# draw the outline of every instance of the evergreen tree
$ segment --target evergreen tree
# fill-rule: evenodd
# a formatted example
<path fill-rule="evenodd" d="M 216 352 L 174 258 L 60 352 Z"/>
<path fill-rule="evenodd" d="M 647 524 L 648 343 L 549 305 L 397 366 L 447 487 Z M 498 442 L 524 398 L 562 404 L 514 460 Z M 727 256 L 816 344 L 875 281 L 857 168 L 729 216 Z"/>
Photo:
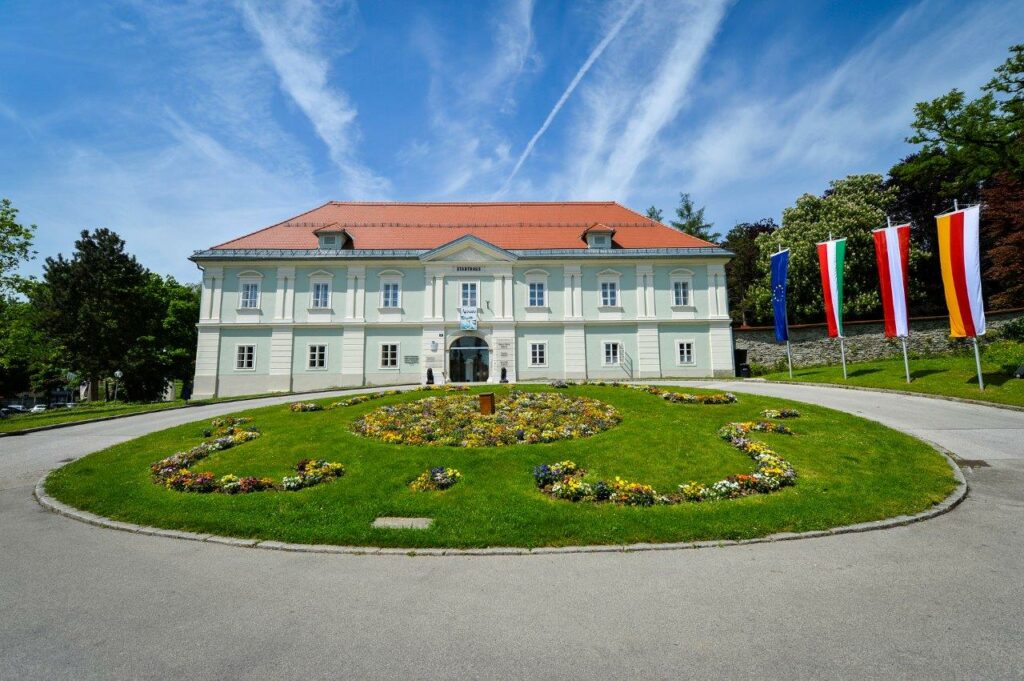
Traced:
<path fill-rule="evenodd" d="M 676 211 L 677 220 L 671 221 L 671 226 L 683 232 L 712 243 L 716 241 L 722 236 L 716 232 L 712 232 L 713 223 L 706 222 L 704 217 L 705 207 L 696 208 L 688 193 L 680 193 L 680 204 Z"/>
<path fill-rule="evenodd" d="M 659 222 L 663 222 L 663 214 L 662 210 L 657 208 L 653 204 L 646 210 L 646 216 L 651 219 Z"/>

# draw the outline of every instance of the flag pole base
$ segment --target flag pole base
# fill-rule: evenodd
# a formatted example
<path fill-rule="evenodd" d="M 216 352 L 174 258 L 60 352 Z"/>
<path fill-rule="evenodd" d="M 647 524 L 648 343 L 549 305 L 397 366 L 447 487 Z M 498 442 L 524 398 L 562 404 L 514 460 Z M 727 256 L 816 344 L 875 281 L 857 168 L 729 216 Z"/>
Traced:
<path fill-rule="evenodd" d="M 793 371 L 791 350 L 791 346 L 790 341 L 787 340 L 786 346 L 787 348 L 787 358 L 788 362 L 789 378 L 792 379 L 793 377 Z"/>
<path fill-rule="evenodd" d="M 984 383 L 980 360 L 980 354 L 977 339 L 977 337 L 972 337 L 978 379 L 979 390 L 984 391 Z"/>
<path fill-rule="evenodd" d="M 908 354 L 907 347 L 906 337 L 901 337 L 902 346 L 905 369 L 906 381 L 908 384 L 911 383 L 911 378 L 909 368 Z"/>

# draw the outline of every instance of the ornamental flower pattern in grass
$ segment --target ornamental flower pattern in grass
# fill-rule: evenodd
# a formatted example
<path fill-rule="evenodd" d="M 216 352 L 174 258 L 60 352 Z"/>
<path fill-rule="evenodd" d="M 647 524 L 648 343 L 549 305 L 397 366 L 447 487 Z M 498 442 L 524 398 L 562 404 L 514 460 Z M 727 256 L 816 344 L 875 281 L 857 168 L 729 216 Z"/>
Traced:
<path fill-rule="evenodd" d="M 678 492 L 671 494 L 660 494 L 651 486 L 617 477 L 612 481 L 589 479 L 587 472 L 571 460 L 534 467 L 533 474 L 537 488 L 553 498 L 577 502 L 609 502 L 629 506 L 647 506 L 718 500 L 773 492 L 795 483 L 796 473 L 791 464 L 775 452 L 765 443 L 749 439 L 748 434 L 752 432 L 763 432 L 792 435 L 793 431 L 783 424 L 763 421 L 729 423 L 719 429 L 718 434 L 733 446 L 753 459 L 756 465 L 753 473 L 730 476 L 710 485 L 692 482 L 678 486 Z"/>
<path fill-rule="evenodd" d="M 424 472 L 409 484 L 410 488 L 415 491 L 442 491 L 450 488 L 460 481 L 462 477 L 461 472 L 453 468 L 447 468 L 442 466 L 432 468 Z"/>
<path fill-rule="evenodd" d="M 486 416 L 479 414 L 479 402 L 476 396 L 450 395 L 442 397 L 429 397 L 415 402 L 381 407 L 354 421 L 352 428 L 358 434 L 388 443 L 426 446 L 497 447 L 585 438 L 613 427 L 622 420 L 616 408 L 597 400 L 550 392 L 525 392 L 513 390 L 504 398 L 497 400 L 495 414 Z"/>
<path fill-rule="evenodd" d="M 252 426 L 246 428 L 240 427 L 251 422 L 251 417 L 221 417 L 210 422 L 215 431 L 205 431 L 208 437 L 216 435 L 215 439 L 202 442 L 194 447 L 151 464 L 150 469 L 153 482 L 172 490 L 185 492 L 238 494 L 272 490 L 296 491 L 344 475 L 343 464 L 319 460 L 303 459 L 297 463 L 294 476 L 285 476 L 279 486 L 271 478 L 250 476 L 242 477 L 230 474 L 217 479 L 213 472 L 194 472 L 189 469 L 192 465 L 216 452 L 231 448 L 260 437 L 260 431 Z"/>
<path fill-rule="evenodd" d="M 783 419 L 798 418 L 800 414 L 799 410 L 788 408 L 783 408 L 779 409 L 765 409 L 760 412 L 761 417 L 769 419 Z"/>

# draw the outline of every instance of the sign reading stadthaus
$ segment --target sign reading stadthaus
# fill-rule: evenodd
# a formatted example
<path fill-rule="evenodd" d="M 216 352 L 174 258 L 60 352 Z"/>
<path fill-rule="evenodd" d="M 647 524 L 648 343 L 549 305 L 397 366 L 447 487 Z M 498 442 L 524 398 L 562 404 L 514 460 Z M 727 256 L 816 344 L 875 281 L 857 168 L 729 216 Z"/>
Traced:
<path fill-rule="evenodd" d="M 458 307 L 460 322 L 460 330 L 477 330 L 478 320 L 478 309 L 474 306 Z"/>

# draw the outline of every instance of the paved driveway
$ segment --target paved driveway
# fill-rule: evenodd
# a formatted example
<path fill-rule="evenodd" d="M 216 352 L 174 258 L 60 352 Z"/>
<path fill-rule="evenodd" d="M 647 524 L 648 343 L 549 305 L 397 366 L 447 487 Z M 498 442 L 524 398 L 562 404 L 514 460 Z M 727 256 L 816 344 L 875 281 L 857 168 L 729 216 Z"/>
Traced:
<path fill-rule="evenodd" d="M 0 439 L 0 679 L 282 679 L 603 677 L 610 678 L 1024 678 L 1024 491 L 1024 413 L 928 399 L 812 387 L 708 382 L 731 389 L 790 397 L 862 414 L 940 444 L 965 459 L 984 459 L 992 465 L 967 470 L 972 493 L 953 513 L 910 526 L 862 534 L 726 548 L 617 554 L 421 558 L 278 553 L 136 535 L 92 527 L 43 511 L 31 498 L 32 484 L 59 461 L 158 429 L 239 409 L 226 404 Z M 294 398 L 248 402 L 247 408 Z"/>

